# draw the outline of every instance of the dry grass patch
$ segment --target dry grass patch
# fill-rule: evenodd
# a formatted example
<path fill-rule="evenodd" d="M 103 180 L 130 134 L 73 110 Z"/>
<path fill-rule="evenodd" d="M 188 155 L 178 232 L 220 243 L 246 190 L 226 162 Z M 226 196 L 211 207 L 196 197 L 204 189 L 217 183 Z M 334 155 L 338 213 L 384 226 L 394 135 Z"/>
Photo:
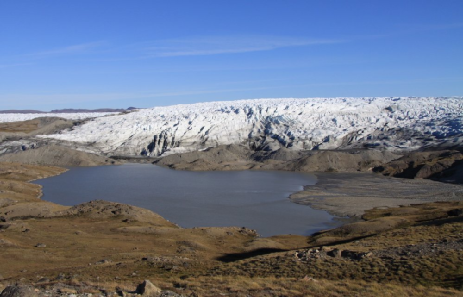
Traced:
<path fill-rule="evenodd" d="M 458 296 L 463 283 L 463 218 L 456 210 L 463 209 L 463 202 L 451 202 L 372 210 L 364 215 L 366 221 L 348 224 L 340 228 L 323 232 L 311 237 L 284 235 L 258 239 L 251 230 L 238 228 L 204 228 L 182 229 L 149 211 L 121 204 L 98 201 L 69 208 L 50 205 L 39 200 L 40 189 L 27 183 L 28 180 L 58 174 L 64 170 L 56 167 L 42 167 L 14 164 L 0 164 L 0 198 L 15 197 L 6 204 L 0 205 L 0 213 L 8 222 L 0 222 L 0 261 L 4 280 L 0 282 L 3 286 L 19 281 L 41 287 L 59 286 L 70 293 L 115 291 L 116 287 L 125 292 L 133 291 L 142 280 L 148 279 L 161 288 L 193 296 L 304 296 Z M 313 258 L 298 258 L 296 252 L 307 252 L 311 247 Z M 51 215 L 41 215 L 48 206 Z M 20 210 L 30 215 L 17 216 Z M 369 251 L 371 255 L 363 257 Z"/>
<path fill-rule="evenodd" d="M 165 289 L 169 289 L 185 295 L 195 293 L 199 296 L 281 296 L 307 296 L 322 297 L 331 296 L 335 297 L 348 296 L 389 296 L 393 297 L 400 296 L 430 296 L 434 297 L 447 296 L 463 296 L 463 292 L 450 289 L 444 289 L 439 287 L 419 286 L 405 286 L 400 284 L 347 280 L 340 280 L 336 281 L 323 279 L 314 279 L 310 277 L 296 278 L 254 277 L 255 278 L 239 277 L 231 277 L 210 277 L 190 278 L 183 280 L 175 281 L 169 286 L 164 286 Z"/>

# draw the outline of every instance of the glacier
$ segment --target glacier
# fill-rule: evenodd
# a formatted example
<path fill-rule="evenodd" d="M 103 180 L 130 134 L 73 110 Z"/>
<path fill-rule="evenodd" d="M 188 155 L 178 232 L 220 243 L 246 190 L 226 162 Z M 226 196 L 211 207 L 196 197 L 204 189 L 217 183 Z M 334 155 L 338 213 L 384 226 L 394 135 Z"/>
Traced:
<path fill-rule="evenodd" d="M 157 156 L 201 150 L 222 145 L 237 144 L 246 146 L 253 150 L 273 151 L 283 147 L 293 150 L 331 149 L 380 147 L 387 149 L 412 149 L 449 142 L 456 145 L 463 139 L 463 97 L 382 97 L 340 98 L 306 98 L 256 99 L 232 101 L 224 101 L 177 105 L 138 110 L 130 113 L 98 117 L 67 131 L 52 135 L 44 135 L 39 137 L 79 144 L 82 147 L 91 148 L 108 155 L 131 156 Z"/>

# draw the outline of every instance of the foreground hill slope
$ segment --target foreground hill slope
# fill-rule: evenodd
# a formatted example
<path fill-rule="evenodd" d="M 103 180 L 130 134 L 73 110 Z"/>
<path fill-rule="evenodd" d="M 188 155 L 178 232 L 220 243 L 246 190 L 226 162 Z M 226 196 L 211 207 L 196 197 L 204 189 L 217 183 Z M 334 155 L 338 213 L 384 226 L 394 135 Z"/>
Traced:
<path fill-rule="evenodd" d="M 366 211 L 362 221 L 350 223 L 338 228 L 320 232 L 312 236 L 284 235 L 265 238 L 259 237 L 252 230 L 235 227 L 182 229 L 151 211 L 128 205 L 98 200 L 70 207 L 59 205 L 41 200 L 41 187 L 27 181 L 47 177 L 64 172 L 63 168 L 38 166 L 10 163 L 0 163 L 0 273 L 0 296 L 146 296 L 373 296 L 463 296 L 463 203 L 450 197 L 449 201 L 393 208 L 383 208 Z M 163 290 L 176 291 L 150 295 L 134 288 L 147 278 Z M 356 199 L 348 192 L 346 199 Z M 384 178 L 382 184 L 391 180 Z"/>
<path fill-rule="evenodd" d="M 463 131 L 463 101 L 462 97 L 446 98 L 411 98 L 407 97 L 395 98 L 319 98 L 297 99 L 263 99 L 222 102 L 214 102 L 151 108 L 127 114 L 97 118 L 62 134 L 47 136 L 55 139 L 81 143 L 95 148 L 106 154 L 115 155 L 137 156 L 141 155 L 156 156 L 194 151 L 221 145 L 237 144 L 244 145 L 255 151 L 275 151 L 281 147 L 297 151 L 302 150 L 371 147 L 381 147 L 391 149 L 414 149 L 429 146 L 455 146 L 460 144 Z"/>

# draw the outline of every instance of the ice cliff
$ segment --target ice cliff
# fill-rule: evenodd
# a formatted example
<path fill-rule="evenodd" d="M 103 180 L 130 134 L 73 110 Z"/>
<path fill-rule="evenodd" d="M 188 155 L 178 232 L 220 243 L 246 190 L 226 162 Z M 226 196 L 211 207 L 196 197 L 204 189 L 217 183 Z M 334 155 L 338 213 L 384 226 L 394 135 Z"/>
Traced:
<path fill-rule="evenodd" d="M 463 132 L 463 97 L 428 97 L 424 98 L 412 97 L 388 97 L 386 98 L 318 98 L 296 99 L 261 99 L 220 102 L 214 102 L 151 108 L 121 115 L 100 117 L 60 134 L 43 136 L 60 140 L 75 142 L 92 147 L 110 155 L 145 155 L 154 156 L 198 150 L 225 144 L 241 144 L 256 150 L 275 150 L 281 147 L 297 150 L 326 149 L 361 147 L 410 148 L 410 149 L 447 142 L 459 142 Z"/>

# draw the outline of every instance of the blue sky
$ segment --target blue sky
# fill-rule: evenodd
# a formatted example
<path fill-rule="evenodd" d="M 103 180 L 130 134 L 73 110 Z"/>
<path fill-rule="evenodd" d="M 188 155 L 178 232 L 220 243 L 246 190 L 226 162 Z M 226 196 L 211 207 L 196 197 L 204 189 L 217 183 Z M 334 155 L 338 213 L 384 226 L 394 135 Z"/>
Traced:
<path fill-rule="evenodd" d="M 58 108 L 143 107 L 211 101 L 260 98 L 295 97 L 384 96 L 463 96 L 463 0 L 358 1 L 354 0 L 265 0 L 219 0 L 122 1 L 114 0 L 46 0 L 40 1 L 0 0 L 0 109 L 32 109 L 49 110 Z"/>

